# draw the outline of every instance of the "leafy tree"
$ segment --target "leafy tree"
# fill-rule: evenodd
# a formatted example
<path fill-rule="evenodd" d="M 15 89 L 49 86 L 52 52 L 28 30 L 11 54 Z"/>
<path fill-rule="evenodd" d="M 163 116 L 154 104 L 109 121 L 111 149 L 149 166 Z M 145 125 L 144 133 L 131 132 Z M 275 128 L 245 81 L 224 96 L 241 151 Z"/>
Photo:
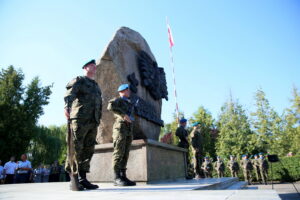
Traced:
<path fill-rule="evenodd" d="M 251 154 L 255 152 L 255 135 L 251 130 L 249 121 L 244 109 L 237 101 L 233 102 L 232 97 L 229 101 L 224 104 L 221 108 L 221 113 L 217 125 L 219 131 L 219 135 L 217 139 L 216 146 L 216 150 L 217 154 L 223 157 L 227 157 L 230 155 L 235 155 L 239 157 L 243 154 Z"/>
<path fill-rule="evenodd" d="M 66 134 L 66 125 L 64 125 L 59 127 L 55 126 L 46 127 L 42 126 L 36 128 L 36 133 L 34 137 L 31 141 L 30 144 L 29 152 L 32 156 L 32 162 L 35 167 L 41 163 L 46 164 L 50 164 L 57 160 L 61 163 L 65 161 L 66 155 L 66 138 L 65 140 Z"/>
<path fill-rule="evenodd" d="M 29 145 L 30 141 L 34 136 L 36 128 L 37 119 L 43 114 L 43 106 L 48 104 L 49 97 L 51 93 L 51 86 L 46 86 L 44 87 L 40 86 L 40 80 L 36 76 L 27 86 L 23 86 L 24 75 L 21 70 L 17 70 L 12 66 L 10 66 L 6 69 L 2 69 L 0 73 L 0 139 L 0 154 L 3 160 L 8 160 L 11 155 L 14 155 L 18 157 L 23 153 L 25 153 Z"/>
<path fill-rule="evenodd" d="M 280 139 L 283 152 L 281 153 L 284 155 L 288 153 L 288 152 L 292 152 L 294 154 L 299 154 L 300 152 L 300 93 L 299 93 L 297 88 L 295 86 L 293 89 L 293 98 L 289 101 L 291 101 L 291 105 L 290 108 L 286 109 L 285 120 L 286 123 L 284 129 L 284 133 Z"/>
<path fill-rule="evenodd" d="M 268 100 L 265 94 L 262 89 L 258 89 L 255 95 L 256 104 L 256 112 L 251 113 L 252 119 L 252 125 L 254 130 L 258 137 L 256 143 L 257 148 L 261 151 L 273 153 L 279 153 L 280 151 L 279 146 L 280 140 L 278 140 L 281 136 L 283 132 L 283 125 L 284 121 L 282 119 L 275 111 L 270 105 Z"/>
<path fill-rule="evenodd" d="M 201 132 L 203 140 L 202 145 L 203 143 L 203 152 L 204 156 L 216 157 L 215 144 L 215 139 L 216 139 L 213 134 L 213 131 L 215 131 L 214 120 L 211 114 L 208 110 L 201 106 L 198 109 L 193 115 L 193 116 L 190 120 L 191 123 L 198 122 L 200 122 L 201 128 Z"/>

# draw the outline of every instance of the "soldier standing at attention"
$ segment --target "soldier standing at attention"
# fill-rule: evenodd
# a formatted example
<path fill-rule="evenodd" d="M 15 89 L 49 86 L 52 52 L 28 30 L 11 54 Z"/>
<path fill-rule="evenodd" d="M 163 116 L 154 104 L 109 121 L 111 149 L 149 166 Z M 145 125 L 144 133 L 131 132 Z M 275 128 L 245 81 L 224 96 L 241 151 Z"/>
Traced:
<path fill-rule="evenodd" d="M 256 179 L 258 183 L 259 182 L 261 183 L 260 175 L 261 177 L 260 171 L 260 167 L 258 157 L 257 153 L 256 155 L 255 153 L 254 158 L 252 161 L 253 167 L 256 175 Z"/>
<path fill-rule="evenodd" d="M 204 171 L 205 178 L 212 178 L 212 173 L 213 167 L 210 159 L 208 158 L 210 157 L 205 157 L 205 159 L 203 163 L 201 169 L 202 167 L 203 173 Z"/>
<path fill-rule="evenodd" d="M 70 172 L 71 184 L 71 190 L 78 191 L 85 189 L 97 189 L 98 185 L 91 184 L 86 178 L 86 174 L 90 169 L 90 162 L 94 152 L 96 141 L 97 128 L 100 122 L 102 107 L 102 102 L 101 91 L 97 83 L 94 79 L 96 71 L 96 65 L 95 60 L 91 60 L 82 67 L 84 71 L 84 76 L 78 76 L 67 84 L 67 91 L 64 98 L 65 102 L 65 115 L 68 120 L 68 135 L 67 139 L 68 149 L 68 155 L 66 165 L 66 171 Z"/>
<path fill-rule="evenodd" d="M 234 177 L 238 177 L 239 167 L 239 165 L 235 159 L 235 156 L 231 155 L 230 154 L 230 159 L 227 164 L 227 166 L 229 169 L 231 173 L 231 176 Z"/>
<path fill-rule="evenodd" d="M 128 179 L 126 175 L 126 167 L 129 156 L 130 149 L 133 138 L 134 105 L 135 103 L 131 101 L 130 96 L 129 84 L 123 84 L 119 86 L 118 90 L 120 97 L 110 100 L 108 106 L 108 110 L 113 111 L 115 120 L 113 127 L 113 143 L 114 149 L 112 158 L 112 162 L 114 173 L 114 186 L 132 186 L 136 185 L 136 183 Z"/>
<path fill-rule="evenodd" d="M 194 152 L 194 159 L 195 167 L 194 171 L 196 175 L 196 178 L 200 178 L 201 176 L 202 157 L 203 155 L 202 140 L 202 136 L 199 130 L 200 126 L 200 123 L 198 122 L 196 122 L 192 124 L 193 128 L 192 133 L 191 131 L 192 144 Z"/>
<path fill-rule="evenodd" d="M 215 162 L 215 166 L 214 166 L 217 172 L 218 176 L 218 178 L 220 178 L 224 177 L 225 167 L 225 165 L 223 161 L 220 157 L 221 156 L 217 156 L 217 161 Z"/>
<path fill-rule="evenodd" d="M 250 160 L 249 161 L 247 155 L 243 155 L 242 157 L 241 164 L 243 171 L 245 181 L 250 185 L 252 184 L 252 174 L 253 166 Z"/>
<path fill-rule="evenodd" d="M 269 166 L 268 162 L 264 157 L 262 153 L 259 153 L 259 160 L 258 158 L 259 167 L 261 175 L 262 181 L 263 181 L 265 185 L 267 185 L 268 171 Z"/>
<path fill-rule="evenodd" d="M 187 120 L 183 118 L 179 120 L 180 125 L 176 130 L 176 135 L 179 139 L 178 147 L 184 148 L 184 149 L 188 150 L 188 152 L 186 154 L 186 160 L 187 174 L 186 179 L 192 179 L 193 177 L 193 170 L 190 169 L 193 169 L 190 162 L 189 152 L 189 148 L 188 132 L 185 128 L 187 123 Z"/>

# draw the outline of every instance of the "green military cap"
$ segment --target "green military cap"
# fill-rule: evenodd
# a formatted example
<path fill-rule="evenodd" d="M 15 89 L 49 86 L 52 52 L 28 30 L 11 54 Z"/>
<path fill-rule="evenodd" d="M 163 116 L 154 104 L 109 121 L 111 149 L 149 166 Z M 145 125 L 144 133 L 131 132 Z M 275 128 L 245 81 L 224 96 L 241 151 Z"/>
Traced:
<path fill-rule="evenodd" d="M 94 59 L 90 61 L 83 65 L 82 69 L 84 69 L 87 65 L 92 64 L 96 64 L 95 60 Z"/>

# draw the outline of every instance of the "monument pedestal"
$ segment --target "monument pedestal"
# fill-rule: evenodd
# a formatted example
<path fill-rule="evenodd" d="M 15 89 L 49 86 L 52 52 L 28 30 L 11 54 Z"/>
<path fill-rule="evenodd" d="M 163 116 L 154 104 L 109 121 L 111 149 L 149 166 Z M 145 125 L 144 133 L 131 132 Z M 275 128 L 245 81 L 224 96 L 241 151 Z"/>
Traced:
<path fill-rule="evenodd" d="M 186 176 L 186 168 L 185 155 L 187 152 L 187 150 L 171 145 L 163 143 L 158 142 L 153 140 L 148 139 L 146 140 L 134 140 L 131 147 L 130 154 L 127 166 L 127 177 L 133 181 L 150 183 L 148 182 L 164 181 L 180 179 L 184 179 Z M 112 182 L 113 180 L 112 158 L 113 148 L 113 144 L 111 143 L 96 145 L 95 152 L 91 161 L 91 166 L 90 173 L 87 174 L 89 180 L 95 182 Z"/>

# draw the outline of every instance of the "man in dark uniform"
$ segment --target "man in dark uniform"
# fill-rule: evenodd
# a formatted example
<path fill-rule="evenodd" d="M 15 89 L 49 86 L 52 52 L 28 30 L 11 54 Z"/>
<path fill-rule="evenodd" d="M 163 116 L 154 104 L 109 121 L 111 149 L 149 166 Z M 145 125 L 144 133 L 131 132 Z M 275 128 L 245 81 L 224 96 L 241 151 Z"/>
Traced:
<path fill-rule="evenodd" d="M 179 139 L 178 147 L 184 148 L 184 149 L 188 150 L 188 152 L 186 154 L 186 160 L 187 174 L 186 179 L 192 179 L 193 177 L 193 167 L 191 166 L 189 154 L 189 144 L 188 137 L 188 132 L 185 128 L 187 123 L 187 120 L 183 118 L 179 120 L 180 125 L 176 130 L 176 135 Z"/>
<path fill-rule="evenodd" d="M 66 170 L 71 174 L 71 190 L 78 191 L 85 189 L 97 189 L 98 186 L 90 183 L 86 178 L 86 173 L 89 172 L 91 159 L 93 155 L 96 141 L 97 128 L 100 122 L 102 107 L 102 102 L 101 91 L 97 83 L 94 79 L 96 71 L 96 65 L 95 60 L 91 60 L 82 67 L 84 71 L 84 76 L 78 76 L 67 84 L 67 91 L 64 98 L 65 102 L 65 114 L 68 121 L 68 126 L 69 128 L 67 140 L 68 146 L 68 155 L 66 165 Z"/>
<path fill-rule="evenodd" d="M 114 186 L 132 186 L 136 185 L 136 183 L 128 179 L 126 175 L 126 169 L 127 163 L 129 156 L 130 149 L 133 138 L 133 133 L 134 111 L 134 107 L 137 102 L 132 102 L 130 95 L 129 84 L 123 84 L 119 86 L 118 90 L 120 97 L 110 100 L 108 104 L 108 110 L 113 112 L 115 120 L 113 127 L 113 143 L 114 149 L 112 158 L 112 162 L 114 173 Z"/>

